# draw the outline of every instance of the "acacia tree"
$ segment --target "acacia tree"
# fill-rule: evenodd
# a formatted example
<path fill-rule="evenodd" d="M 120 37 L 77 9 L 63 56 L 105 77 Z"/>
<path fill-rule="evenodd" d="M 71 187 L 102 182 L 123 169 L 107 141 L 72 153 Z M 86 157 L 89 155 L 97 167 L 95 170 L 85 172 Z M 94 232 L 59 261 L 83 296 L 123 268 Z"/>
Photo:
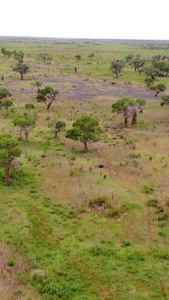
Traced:
<path fill-rule="evenodd" d="M 19 140 L 22 140 L 22 133 L 24 133 L 26 139 L 26 143 L 28 143 L 29 129 L 31 127 L 35 125 L 36 121 L 36 120 L 30 117 L 23 115 L 24 116 L 19 116 L 18 118 L 14 120 L 14 125 L 20 127 L 20 135 Z"/>
<path fill-rule="evenodd" d="M 151 87 L 150 86 L 150 90 L 152 90 L 156 92 L 155 95 L 155 97 L 161 92 L 166 90 L 166 85 L 162 83 L 160 83 L 158 84 Z"/>
<path fill-rule="evenodd" d="M 122 114 L 124 118 L 124 127 L 128 127 L 128 118 L 131 117 L 131 109 L 128 108 L 134 106 L 135 102 L 134 101 L 129 99 L 130 98 L 123 98 L 121 99 L 120 99 L 116 102 L 112 104 L 112 112 L 114 113 L 116 112 L 118 114 Z"/>
<path fill-rule="evenodd" d="M 84 152 L 87 153 L 88 151 L 87 141 L 91 141 L 95 142 L 99 140 L 99 135 L 101 131 L 98 120 L 95 117 L 91 116 L 84 115 L 78 119 L 72 124 L 73 128 L 68 130 L 66 134 L 66 138 L 69 138 L 75 140 L 80 140 L 84 145 Z"/>
<path fill-rule="evenodd" d="M 46 106 L 47 110 L 49 110 L 51 105 L 52 105 L 53 101 L 55 100 L 56 96 L 59 92 L 58 90 L 54 90 L 52 87 L 48 86 L 47 86 L 39 92 L 36 98 L 37 100 L 37 102 L 43 102 Z"/>
<path fill-rule="evenodd" d="M 133 61 L 133 63 L 132 61 L 135 71 L 135 72 L 144 66 L 145 62 L 145 59 L 141 59 L 140 56 L 137 56 Z"/>
<path fill-rule="evenodd" d="M 22 64 L 23 63 L 24 53 L 23 51 L 15 51 L 14 54 L 14 59 L 18 61 L 18 63 Z"/>
<path fill-rule="evenodd" d="M 0 89 L 0 109 L 2 104 L 2 99 L 8 96 L 11 96 L 11 93 L 9 92 L 10 91 L 5 88 L 1 88 L 3 89 Z"/>
<path fill-rule="evenodd" d="M 40 86 L 42 86 L 43 82 L 39 81 L 35 81 L 34 85 L 37 86 L 38 90 L 37 91 L 38 94 L 40 91 Z"/>
<path fill-rule="evenodd" d="M 166 95 L 162 97 L 162 100 L 160 104 L 162 106 L 169 106 L 169 95 Z"/>
<path fill-rule="evenodd" d="M 114 60 L 111 62 L 110 69 L 111 71 L 116 74 L 116 78 L 118 78 L 118 77 L 125 65 L 125 62 L 121 60 Z"/>
<path fill-rule="evenodd" d="M 29 67 L 25 64 L 19 62 L 14 68 L 13 66 L 13 71 L 18 72 L 20 74 L 21 78 L 22 81 L 23 79 L 24 74 L 25 74 L 29 72 Z"/>
<path fill-rule="evenodd" d="M 154 79 L 150 78 L 152 77 L 149 77 L 145 78 L 145 84 L 146 84 L 148 89 L 151 87 L 154 82 Z"/>
<path fill-rule="evenodd" d="M 62 121 L 58 121 L 56 122 L 57 121 L 53 122 L 53 126 L 56 140 L 57 138 L 57 136 L 58 132 L 63 131 L 63 130 L 66 126 L 66 123 Z"/>
<path fill-rule="evenodd" d="M 4 106 L 4 108 L 6 111 L 6 118 L 8 115 L 8 111 L 11 106 L 13 106 L 13 102 L 10 100 L 7 99 L 3 101 L 1 105 L 3 108 Z"/>
<path fill-rule="evenodd" d="M 8 183 L 10 180 L 10 170 L 12 166 L 12 163 L 17 156 L 18 158 L 21 154 L 21 150 L 19 146 L 19 142 L 13 137 L 9 134 L 1 134 L 0 137 L 0 163 L 1 167 L 5 169 L 5 183 Z"/>
<path fill-rule="evenodd" d="M 140 98 L 136 99 L 136 100 L 133 106 L 129 106 L 128 108 L 129 112 L 130 113 L 132 118 L 131 125 L 133 125 L 137 123 L 137 116 L 138 114 L 143 112 L 143 107 L 146 103 L 147 102 L 143 99 L 139 99 Z"/>
<path fill-rule="evenodd" d="M 30 114 L 30 110 L 35 108 L 34 104 L 30 103 L 26 103 L 28 104 L 25 104 L 25 108 Z"/>

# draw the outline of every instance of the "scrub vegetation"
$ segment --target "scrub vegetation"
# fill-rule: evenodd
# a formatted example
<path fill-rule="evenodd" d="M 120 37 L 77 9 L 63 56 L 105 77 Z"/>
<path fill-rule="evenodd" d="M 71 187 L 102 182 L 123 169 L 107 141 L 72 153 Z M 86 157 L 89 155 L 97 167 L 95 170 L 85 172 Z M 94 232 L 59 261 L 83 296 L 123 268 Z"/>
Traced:
<path fill-rule="evenodd" d="M 126 300 L 162 300 L 169 299 L 169 171 L 169 142 L 169 77 L 169 46 L 167 42 L 80 40 L 8 38 L 0 37 L 1 50 L 0 55 L 1 66 L 0 77 L 0 116 L 1 120 L 0 133 L 0 300 L 103 300 L 113 299 Z"/>

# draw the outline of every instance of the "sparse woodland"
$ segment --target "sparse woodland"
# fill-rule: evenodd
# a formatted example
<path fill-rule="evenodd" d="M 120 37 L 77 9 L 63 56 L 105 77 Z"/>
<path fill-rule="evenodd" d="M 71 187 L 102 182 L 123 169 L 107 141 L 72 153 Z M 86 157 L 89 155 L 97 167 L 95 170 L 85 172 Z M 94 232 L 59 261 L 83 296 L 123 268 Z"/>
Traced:
<path fill-rule="evenodd" d="M 7 300 L 103 300 L 107 299 L 158 300 L 169 299 L 169 167 L 169 44 L 165 43 L 122 41 L 118 43 L 93 40 L 68 40 L 12 38 L 7 39 L 0 37 L 0 120 L 0 269 L 0 299 Z"/>

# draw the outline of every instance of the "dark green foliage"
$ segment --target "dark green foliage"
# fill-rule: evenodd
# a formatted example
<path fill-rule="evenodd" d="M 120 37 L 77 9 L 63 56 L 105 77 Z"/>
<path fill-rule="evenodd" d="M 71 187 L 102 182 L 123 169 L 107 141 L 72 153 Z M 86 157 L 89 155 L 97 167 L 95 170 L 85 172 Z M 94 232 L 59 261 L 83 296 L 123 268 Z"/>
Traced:
<path fill-rule="evenodd" d="M 3 88 L 1 89 L 0 90 L 0 106 L 1 108 L 2 100 L 2 99 L 8 96 L 11 96 L 11 94 L 8 89 L 4 88 Z"/>
<path fill-rule="evenodd" d="M 81 60 L 81 55 L 76 55 L 75 57 L 77 61 Z"/>
<path fill-rule="evenodd" d="M 121 60 L 114 60 L 111 62 L 110 69 L 111 71 L 116 74 L 116 78 L 118 78 L 118 77 L 125 65 L 125 61 Z"/>
<path fill-rule="evenodd" d="M 1 106 L 3 106 L 6 110 L 10 108 L 9 107 L 13 106 L 13 102 L 11 100 L 5 99 L 7 100 L 4 100 Z"/>
<path fill-rule="evenodd" d="M 15 261 L 13 260 L 8 260 L 8 266 L 12 267 L 15 266 Z"/>
<path fill-rule="evenodd" d="M 14 67 L 13 66 L 13 71 L 18 72 L 21 76 L 21 80 L 23 80 L 23 75 L 29 72 L 29 67 L 27 65 L 20 62 Z"/>
<path fill-rule="evenodd" d="M 50 108 L 50 107 L 55 99 L 56 95 L 60 92 L 58 90 L 54 90 L 51 86 L 46 86 L 44 89 L 40 90 L 40 91 L 37 96 L 37 98 L 36 96 L 37 102 L 43 102 L 46 106 L 47 110 L 51 109 Z"/>
<path fill-rule="evenodd" d="M 22 64 L 23 63 L 24 53 L 23 51 L 15 51 L 14 54 L 14 59 L 18 61 L 19 64 Z"/>
<path fill-rule="evenodd" d="M 25 104 L 25 110 L 26 108 L 29 112 L 30 110 L 35 108 L 34 104 L 30 103 L 26 103 L 28 104 Z"/>
<path fill-rule="evenodd" d="M 95 142 L 99 140 L 99 135 L 101 131 L 100 129 L 98 120 L 92 116 L 89 116 L 85 115 L 81 117 L 72 124 L 73 128 L 67 131 L 66 138 L 69 138 L 75 140 L 80 140 L 83 144 L 84 142 L 84 151 L 87 152 L 88 152 L 87 141 L 91 141 Z"/>
<path fill-rule="evenodd" d="M 153 194 L 154 190 L 154 189 L 153 185 L 149 184 L 151 185 L 144 185 L 143 189 L 143 193 L 148 194 Z"/>
<path fill-rule="evenodd" d="M 149 199 L 147 203 L 147 205 L 153 207 L 157 207 L 159 204 L 158 200 L 155 198 L 151 198 L 153 199 Z"/>
<path fill-rule="evenodd" d="M 21 154 L 21 150 L 19 146 L 19 142 L 9 134 L 1 134 L 0 137 L 0 166 L 4 168 L 6 173 L 5 177 L 5 181 L 6 183 L 9 182 L 10 178 L 10 171 L 12 164 L 12 163 L 17 156 L 18 158 Z"/>
<path fill-rule="evenodd" d="M 158 83 L 160 84 L 155 85 L 149 88 L 152 90 L 156 92 L 155 97 L 161 92 L 166 90 L 166 85 L 162 83 Z"/>
<path fill-rule="evenodd" d="M 154 82 L 154 79 L 150 77 L 146 77 L 148 78 L 145 78 L 145 84 L 146 84 L 149 89 L 150 87 Z"/>
<path fill-rule="evenodd" d="M 135 102 L 134 101 L 129 99 L 130 98 L 123 98 L 121 99 L 116 102 L 112 104 L 112 110 L 113 114 L 115 112 L 118 114 L 122 114 L 124 117 L 125 118 L 124 127 L 127 127 L 128 125 L 128 119 L 131 115 L 130 111 L 129 113 L 129 108 L 130 106 L 134 106 Z"/>
<path fill-rule="evenodd" d="M 24 116 L 19 116 L 18 118 L 14 120 L 14 125 L 20 127 L 20 140 L 22 140 L 22 132 L 24 133 L 26 138 L 26 142 L 28 143 L 29 128 L 35 125 L 36 124 L 36 120 L 33 118 L 23 115 Z"/>
<path fill-rule="evenodd" d="M 169 104 L 169 95 L 166 95 L 162 97 L 162 100 L 160 104 L 162 106 L 166 105 L 167 107 Z"/>

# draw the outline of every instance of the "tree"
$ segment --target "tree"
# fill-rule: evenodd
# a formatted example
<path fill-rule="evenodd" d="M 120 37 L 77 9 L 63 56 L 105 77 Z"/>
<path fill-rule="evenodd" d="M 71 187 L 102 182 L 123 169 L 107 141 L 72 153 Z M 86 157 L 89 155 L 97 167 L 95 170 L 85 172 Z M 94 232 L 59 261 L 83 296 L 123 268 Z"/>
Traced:
<path fill-rule="evenodd" d="M 25 109 L 29 111 L 30 113 L 30 110 L 35 108 L 34 104 L 30 103 L 26 103 L 28 104 L 25 104 Z"/>
<path fill-rule="evenodd" d="M 120 74 L 122 69 L 124 68 L 125 64 L 125 62 L 121 60 L 114 60 L 111 62 L 110 69 L 111 71 L 116 74 L 116 78 L 118 78 L 119 74 Z"/>
<path fill-rule="evenodd" d="M 20 128 L 20 135 L 19 140 L 22 140 L 22 133 L 24 133 L 26 140 L 27 144 L 28 143 L 29 129 L 31 127 L 35 125 L 36 121 L 36 120 L 32 118 L 25 115 L 21 116 L 18 117 L 18 118 L 14 120 L 14 124 L 15 126 L 19 126 Z"/>
<path fill-rule="evenodd" d="M 152 77 L 148 77 L 146 78 L 145 79 L 145 85 L 146 83 L 148 90 L 153 83 L 154 83 L 154 79 L 150 78 Z"/>
<path fill-rule="evenodd" d="M 56 121 L 58 122 L 55 121 L 53 122 L 48 126 L 51 127 L 51 125 L 54 129 L 55 137 L 57 140 L 57 136 L 58 132 L 62 131 L 66 126 L 66 123 L 62 121 Z"/>
<path fill-rule="evenodd" d="M 77 61 L 81 60 L 81 55 L 77 55 L 75 56 L 76 60 Z"/>
<path fill-rule="evenodd" d="M 3 108 L 4 106 L 4 108 L 6 111 L 6 117 L 8 114 L 8 110 L 12 105 L 13 107 L 13 102 L 10 100 L 7 99 L 3 101 L 1 105 Z"/>
<path fill-rule="evenodd" d="M 11 96 L 11 93 L 9 92 L 10 91 L 5 88 L 1 88 L 3 89 L 0 89 L 0 109 L 2 104 L 2 99 L 8 96 Z"/>
<path fill-rule="evenodd" d="M 160 83 L 158 84 L 151 87 L 150 86 L 150 90 L 154 90 L 156 92 L 155 97 L 161 92 L 166 90 L 166 85 L 162 83 Z"/>
<path fill-rule="evenodd" d="M 144 72 L 147 77 L 150 76 L 154 81 L 155 79 L 155 78 L 158 74 L 159 70 L 154 68 L 153 66 L 149 66 L 149 67 L 144 68 Z"/>
<path fill-rule="evenodd" d="M 18 63 L 14 68 L 13 66 L 13 71 L 20 73 L 21 77 L 21 80 L 23 80 L 23 75 L 29 72 L 29 68 L 26 64 L 20 63 Z"/>
<path fill-rule="evenodd" d="M 5 169 L 5 183 L 8 183 L 10 179 L 10 170 L 12 166 L 12 163 L 17 156 L 18 158 L 21 154 L 21 150 L 19 146 L 19 142 L 13 137 L 9 134 L 1 134 L 0 137 L 0 163 L 1 167 Z"/>
<path fill-rule="evenodd" d="M 49 110 L 51 105 L 52 105 L 53 101 L 55 100 L 56 96 L 59 92 L 58 90 L 54 90 L 52 87 L 48 86 L 47 86 L 39 92 L 36 98 L 37 100 L 37 102 L 43 102 L 46 106 L 47 110 Z"/>
<path fill-rule="evenodd" d="M 88 151 L 87 141 L 91 141 L 95 142 L 99 140 L 99 135 L 101 131 L 100 127 L 98 126 L 99 124 L 98 120 L 94 117 L 92 116 L 84 115 L 78 119 L 72 124 L 73 128 L 68 130 L 66 136 L 66 138 L 69 138 L 75 140 L 80 140 L 80 142 L 84 143 L 84 152 L 87 153 Z"/>
<path fill-rule="evenodd" d="M 141 59 L 138 55 L 133 61 L 133 65 L 135 69 L 135 71 L 139 70 L 140 68 L 144 66 L 145 62 L 145 59 Z"/>
<path fill-rule="evenodd" d="M 125 59 L 127 63 L 131 63 L 134 57 L 134 55 L 130 54 L 126 56 L 125 55 Z"/>
<path fill-rule="evenodd" d="M 138 114 L 143 112 L 143 106 L 145 106 L 146 102 L 144 99 L 139 99 L 140 98 L 136 99 L 136 100 L 133 106 L 129 106 L 128 111 L 129 109 L 129 113 L 131 113 L 132 121 L 131 120 L 131 125 L 135 125 L 137 122 L 137 116 Z"/>
<path fill-rule="evenodd" d="M 40 91 L 40 86 L 42 86 L 43 82 L 39 81 L 35 81 L 34 85 L 37 86 L 38 90 L 37 91 L 38 94 Z"/>
<path fill-rule="evenodd" d="M 7 52 L 6 48 L 2 47 L 4 48 L 1 48 L 1 52 L 5 57 L 6 55 L 6 50 Z"/>
<path fill-rule="evenodd" d="M 22 64 L 23 63 L 24 53 L 23 51 L 15 51 L 14 54 L 14 59 L 18 61 L 19 64 Z"/>
<path fill-rule="evenodd" d="M 134 101 L 129 99 L 130 98 L 123 98 L 121 99 L 116 102 L 112 104 L 112 112 L 114 113 L 116 112 L 118 114 L 122 114 L 124 117 L 124 127 L 128 127 L 128 118 L 131 117 L 131 110 L 128 108 L 134 106 L 135 102 Z"/>
<path fill-rule="evenodd" d="M 94 53 L 91 53 L 91 54 L 87 56 L 92 59 L 95 55 Z"/>
<path fill-rule="evenodd" d="M 160 104 L 162 106 L 168 106 L 169 104 L 169 95 L 166 95 L 162 97 L 162 100 Z"/>

